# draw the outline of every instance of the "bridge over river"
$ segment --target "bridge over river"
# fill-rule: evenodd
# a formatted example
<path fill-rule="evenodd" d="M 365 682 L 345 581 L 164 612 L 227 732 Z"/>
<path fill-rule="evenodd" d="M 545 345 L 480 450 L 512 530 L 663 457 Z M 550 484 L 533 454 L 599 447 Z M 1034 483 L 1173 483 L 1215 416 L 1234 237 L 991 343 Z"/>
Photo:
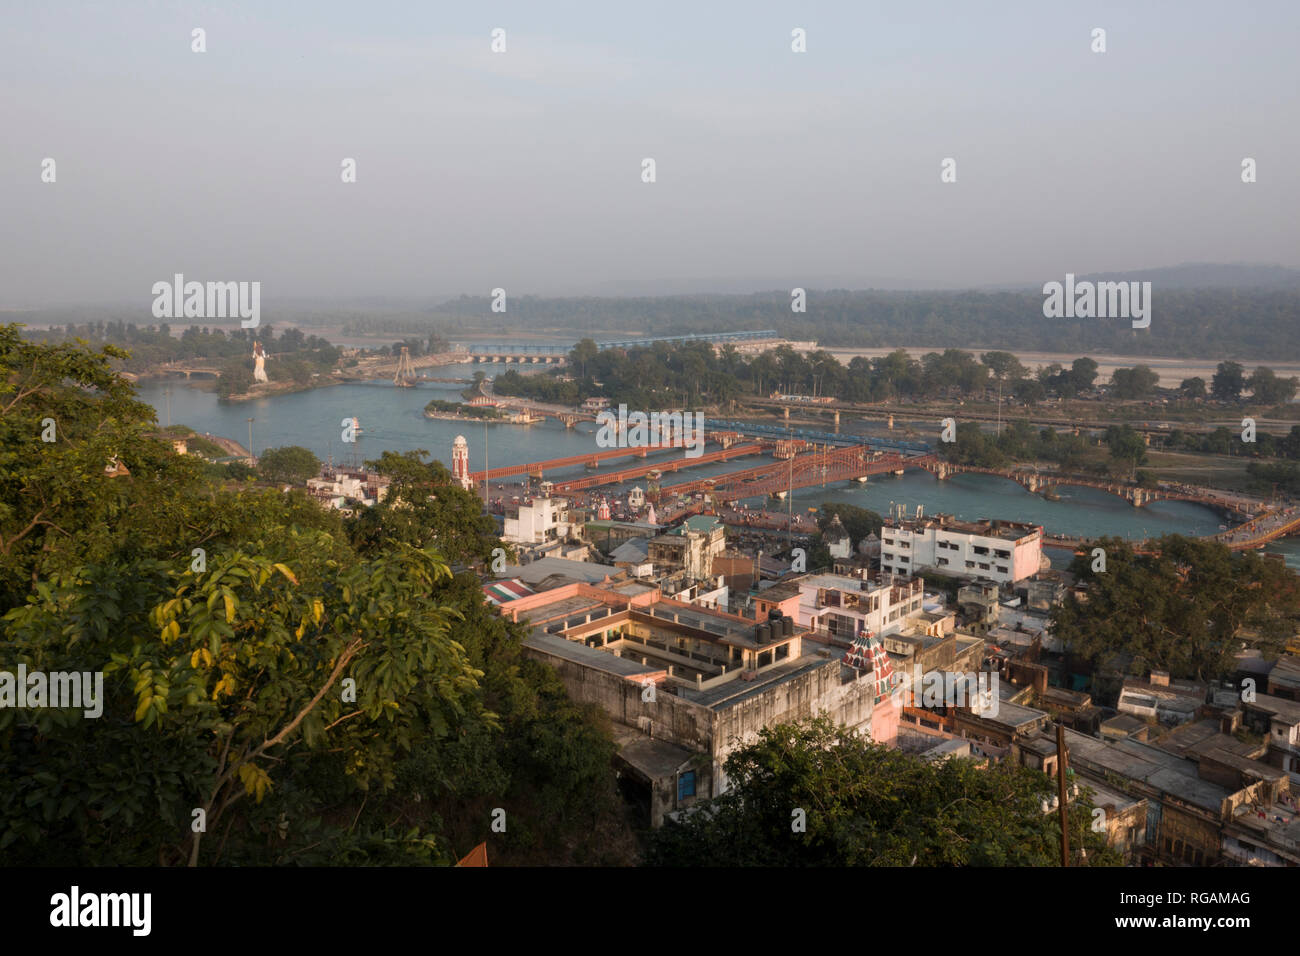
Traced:
<path fill-rule="evenodd" d="M 707 439 L 723 445 L 723 449 L 692 458 L 686 457 L 635 465 L 615 471 L 555 482 L 556 493 L 567 493 L 620 483 L 742 456 L 785 448 L 780 459 L 711 477 L 686 481 L 664 487 L 664 491 L 680 494 L 706 493 L 719 504 L 768 495 L 781 496 L 800 488 L 846 481 L 864 481 L 875 474 L 900 474 L 909 467 L 926 470 L 942 481 L 961 473 L 980 473 L 1014 480 L 1031 492 L 1069 485 L 1100 489 L 1121 497 L 1137 507 L 1161 500 L 1188 501 L 1217 509 L 1238 523 L 1232 529 L 1210 536 L 1234 550 L 1253 549 L 1278 538 L 1300 533 L 1300 509 L 1280 507 L 1243 495 L 1186 485 L 1145 486 L 1098 477 L 1019 469 L 997 469 L 950 464 L 933 454 L 907 454 L 873 448 L 870 442 L 839 447 L 763 439 L 745 444 L 735 432 L 708 432 Z M 637 448 L 620 448 L 494 469 L 487 476 L 493 478 L 525 474 L 540 478 L 546 472 L 582 465 L 593 467 L 608 459 L 631 456 L 645 457 L 646 452 L 678 447 L 667 443 Z M 1084 547 L 1089 539 L 1046 533 L 1044 546 L 1077 549 Z M 480 482 L 485 473 L 476 471 L 471 477 Z"/>

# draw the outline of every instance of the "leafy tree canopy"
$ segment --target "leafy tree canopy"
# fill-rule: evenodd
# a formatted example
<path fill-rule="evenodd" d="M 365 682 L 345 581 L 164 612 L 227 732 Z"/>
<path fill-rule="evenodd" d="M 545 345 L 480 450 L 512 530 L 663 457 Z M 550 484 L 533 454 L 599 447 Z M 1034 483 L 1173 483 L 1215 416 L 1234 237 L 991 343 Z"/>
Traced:
<path fill-rule="evenodd" d="M 980 769 L 970 760 L 929 761 L 882 746 L 820 718 L 765 728 L 756 742 L 731 754 L 725 765 L 731 791 L 697 808 L 678 823 L 669 822 L 653 836 L 647 859 L 653 865 L 710 866 L 1050 866 L 1058 863 L 1060 832 L 1057 814 L 1042 814 L 1040 801 L 1054 792 L 1055 783 L 1044 774 L 1007 763 Z M 1086 795 L 1071 805 L 1071 847 L 1087 847 L 1089 865 L 1118 865 L 1119 858 L 1090 827 L 1091 807 Z"/>
<path fill-rule="evenodd" d="M 1143 675 L 1152 669 L 1167 670 L 1174 677 L 1204 680 L 1221 678 L 1235 669 L 1234 655 L 1248 641 L 1269 657 L 1276 657 L 1294 631 L 1300 612 L 1300 579 L 1285 566 L 1251 552 L 1233 552 L 1221 543 L 1168 535 L 1154 544 L 1155 553 L 1139 554 L 1123 539 L 1105 538 L 1094 543 L 1105 551 L 1105 571 L 1094 571 L 1092 551 L 1075 559 L 1071 571 L 1087 586 L 1084 598 L 1071 594 L 1053 610 L 1052 628 L 1069 649 L 1099 667 L 1116 666 L 1130 674 Z"/>
<path fill-rule="evenodd" d="M 27 343 L 11 325 L 0 329 L 0 584 L 7 612 L 0 620 L 1 668 L 103 674 L 102 710 L 0 707 L 0 856 L 14 865 L 447 863 L 488 838 L 496 862 L 627 862 L 636 855 L 609 772 L 614 748 L 603 715 L 570 703 L 553 671 L 521 654 L 522 629 L 491 612 L 473 575 L 453 576 L 448 564 L 484 554 L 486 530 L 473 497 L 418 455 L 382 459 L 395 478 L 393 503 L 348 524 L 304 495 L 230 486 L 158 437 L 154 414 L 112 370 L 114 346 Z M 494 807 L 508 809 L 507 833 L 490 830 Z"/>
<path fill-rule="evenodd" d="M 258 470 L 262 477 L 271 482 L 300 484 L 320 473 L 321 462 L 313 452 L 301 446 L 287 446 L 265 450 L 258 458 Z"/>

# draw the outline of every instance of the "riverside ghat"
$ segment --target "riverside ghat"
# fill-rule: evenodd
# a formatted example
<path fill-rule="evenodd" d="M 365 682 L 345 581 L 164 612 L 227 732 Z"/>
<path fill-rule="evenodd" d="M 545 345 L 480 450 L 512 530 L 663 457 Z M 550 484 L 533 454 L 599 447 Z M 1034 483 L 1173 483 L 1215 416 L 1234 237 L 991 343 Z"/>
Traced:
<path fill-rule="evenodd" d="M 583 465 L 598 449 L 596 422 L 578 422 L 570 427 L 552 417 L 523 428 L 493 422 L 433 420 L 424 415 L 430 398 L 461 402 L 458 384 L 429 382 L 414 388 L 395 388 L 389 380 L 344 384 L 312 392 L 271 395 L 234 406 L 221 403 L 211 391 L 185 387 L 170 389 L 170 420 L 213 435 L 245 435 L 252 416 L 254 451 L 297 444 L 338 463 L 378 458 L 382 452 L 422 450 L 450 467 L 453 442 L 462 433 L 470 445 L 471 468 L 476 471 L 568 458 L 575 462 L 545 474 L 554 482 L 612 474 L 611 494 L 646 484 L 644 474 L 612 475 L 643 464 L 647 473 L 663 460 L 684 458 L 682 450 L 648 451 L 645 462 L 625 457 L 600 461 L 594 470 Z M 1051 485 L 1056 501 L 1009 476 L 954 470 L 944 477 L 916 466 L 856 480 L 834 479 L 832 470 L 817 475 L 818 463 L 811 463 L 817 481 L 792 489 L 786 507 L 803 513 L 826 502 L 844 502 L 888 514 L 892 503 L 924 506 L 927 512 L 941 511 L 964 520 L 998 517 L 1039 524 L 1065 548 L 1080 540 L 1108 535 L 1140 541 L 1166 534 L 1212 536 L 1231 523 L 1221 505 L 1164 494 L 1136 504 L 1106 489 L 1061 483 Z M 733 461 L 703 461 L 688 470 L 664 472 L 660 488 L 669 495 L 678 484 L 722 477 L 771 459 L 771 452 Z M 167 402 L 167 385 L 146 381 L 138 387 L 140 398 L 161 411 Z M 338 423 L 345 415 L 366 422 L 366 431 L 353 444 L 340 443 Z M 767 490 L 735 500 L 757 508 L 770 500 Z M 449 378 L 468 377 L 474 369 L 466 365 L 440 369 Z M 775 474 L 768 484 L 781 485 Z"/>

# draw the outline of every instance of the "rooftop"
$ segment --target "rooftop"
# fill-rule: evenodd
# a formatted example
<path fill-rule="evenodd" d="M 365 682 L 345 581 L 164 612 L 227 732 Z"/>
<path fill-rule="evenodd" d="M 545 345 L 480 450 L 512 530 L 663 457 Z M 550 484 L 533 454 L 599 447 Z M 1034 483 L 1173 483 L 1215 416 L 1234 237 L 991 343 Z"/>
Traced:
<path fill-rule="evenodd" d="M 641 731 L 615 723 L 612 734 L 621 758 L 651 780 L 659 780 L 674 774 L 693 757 L 690 751 L 665 741 L 653 738 Z"/>
<path fill-rule="evenodd" d="M 1287 724 L 1293 724 L 1300 723 L 1300 702 L 1288 700 L 1277 696 L 1262 694 L 1257 694 L 1254 701 L 1247 702 L 1243 706 L 1257 709 L 1271 714 Z"/>
<path fill-rule="evenodd" d="M 621 570 L 612 566 L 555 557 L 543 557 L 526 565 L 508 566 L 503 573 L 521 580 L 527 585 L 534 586 L 553 576 L 591 583 L 598 583 L 606 580 L 610 577 L 622 573 Z"/>
<path fill-rule="evenodd" d="M 1154 744 L 1162 749 L 1178 755 L 1194 758 L 1197 754 L 1215 749 L 1220 749 L 1246 757 L 1251 757 L 1263 748 L 1259 746 L 1243 742 L 1229 735 L 1221 733 L 1217 720 L 1205 719 L 1182 725 L 1164 734 Z"/>
<path fill-rule="evenodd" d="M 1268 675 L 1270 683 L 1296 691 L 1300 689 L 1300 657 L 1288 654 L 1280 657 Z"/>
<path fill-rule="evenodd" d="M 823 667 L 844 667 L 839 661 L 815 655 L 805 654 L 798 658 L 780 662 L 760 672 L 754 681 L 734 680 L 701 690 L 686 687 L 678 688 L 678 696 L 713 709 L 723 709 L 735 706 L 799 675 Z"/>
<path fill-rule="evenodd" d="M 692 515 L 669 533 L 676 534 L 684 534 L 688 532 L 709 533 L 722 524 L 715 515 Z"/>
<path fill-rule="evenodd" d="M 1104 737 L 1125 737 L 1132 736 L 1148 726 L 1146 722 L 1132 715 L 1122 713 L 1104 720 L 1101 724 L 1101 730 Z"/>
<path fill-rule="evenodd" d="M 547 633 L 542 627 L 537 627 L 524 639 L 523 644 L 593 669 L 623 677 L 630 677 L 660 673 L 661 669 L 644 665 L 630 657 L 620 657 L 602 650 L 590 647 L 582 643 L 568 640 L 561 636 Z"/>
<path fill-rule="evenodd" d="M 1195 762 L 1160 749 L 1152 745 L 1128 739 L 1106 742 L 1066 729 L 1065 734 L 1071 762 L 1083 769 L 1113 773 L 1179 799 L 1217 815 L 1221 813 L 1223 803 L 1231 794 L 1224 787 L 1201 779 Z"/>
<path fill-rule="evenodd" d="M 1042 527 L 1035 524 L 998 519 L 981 519 L 977 521 L 963 521 L 946 514 L 936 514 L 927 518 L 895 519 L 885 519 L 884 530 L 897 529 L 912 531 L 933 529 L 1001 539 L 1014 542 L 1032 535 L 1041 535 Z"/>
<path fill-rule="evenodd" d="M 628 540 L 613 550 L 610 554 L 610 560 L 615 562 L 644 563 L 648 555 L 648 549 L 649 539 L 644 537 L 636 537 Z"/>

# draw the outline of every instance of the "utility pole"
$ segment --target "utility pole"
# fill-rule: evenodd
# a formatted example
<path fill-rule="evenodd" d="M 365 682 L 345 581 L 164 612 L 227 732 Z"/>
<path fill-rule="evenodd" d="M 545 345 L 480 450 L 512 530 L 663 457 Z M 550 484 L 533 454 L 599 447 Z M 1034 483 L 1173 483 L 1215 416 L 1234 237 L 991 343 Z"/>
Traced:
<path fill-rule="evenodd" d="M 1059 810 L 1061 834 L 1061 867 L 1069 867 L 1069 861 L 1068 804 L 1066 782 L 1066 751 L 1063 724 L 1057 723 L 1058 788 Z"/>
<path fill-rule="evenodd" d="M 249 458 L 250 466 L 254 465 L 256 460 L 254 452 L 253 441 L 253 430 L 252 426 L 255 419 L 252 417 L 247 418 L 249 437 Z"/>
<path fill-rule="evenodd" d="M 788 549 L 793 550 L 792 532 L 793 526 L 792 522 L 793 480 L 793 455 L 789 460 L 788 484 L 787 497 L 788 512 L 787 519 L 787 541 Z"/>
<path fill-rule="evenodd" d="M 167 427 L 171 427 L 170 406 L 170 398 L 171 392 L 170 383 L 165 387 L 166 405 L 166 411 Z"/>
<path fill-rule="evenodd" d="M 1000 438 L 1001 418 L 1002 396 L 1002 388 L 1003 384 L 1001 376 L 998 379 L 999 388 L 998 401 L 997 426 L 997 437 Z"/>

